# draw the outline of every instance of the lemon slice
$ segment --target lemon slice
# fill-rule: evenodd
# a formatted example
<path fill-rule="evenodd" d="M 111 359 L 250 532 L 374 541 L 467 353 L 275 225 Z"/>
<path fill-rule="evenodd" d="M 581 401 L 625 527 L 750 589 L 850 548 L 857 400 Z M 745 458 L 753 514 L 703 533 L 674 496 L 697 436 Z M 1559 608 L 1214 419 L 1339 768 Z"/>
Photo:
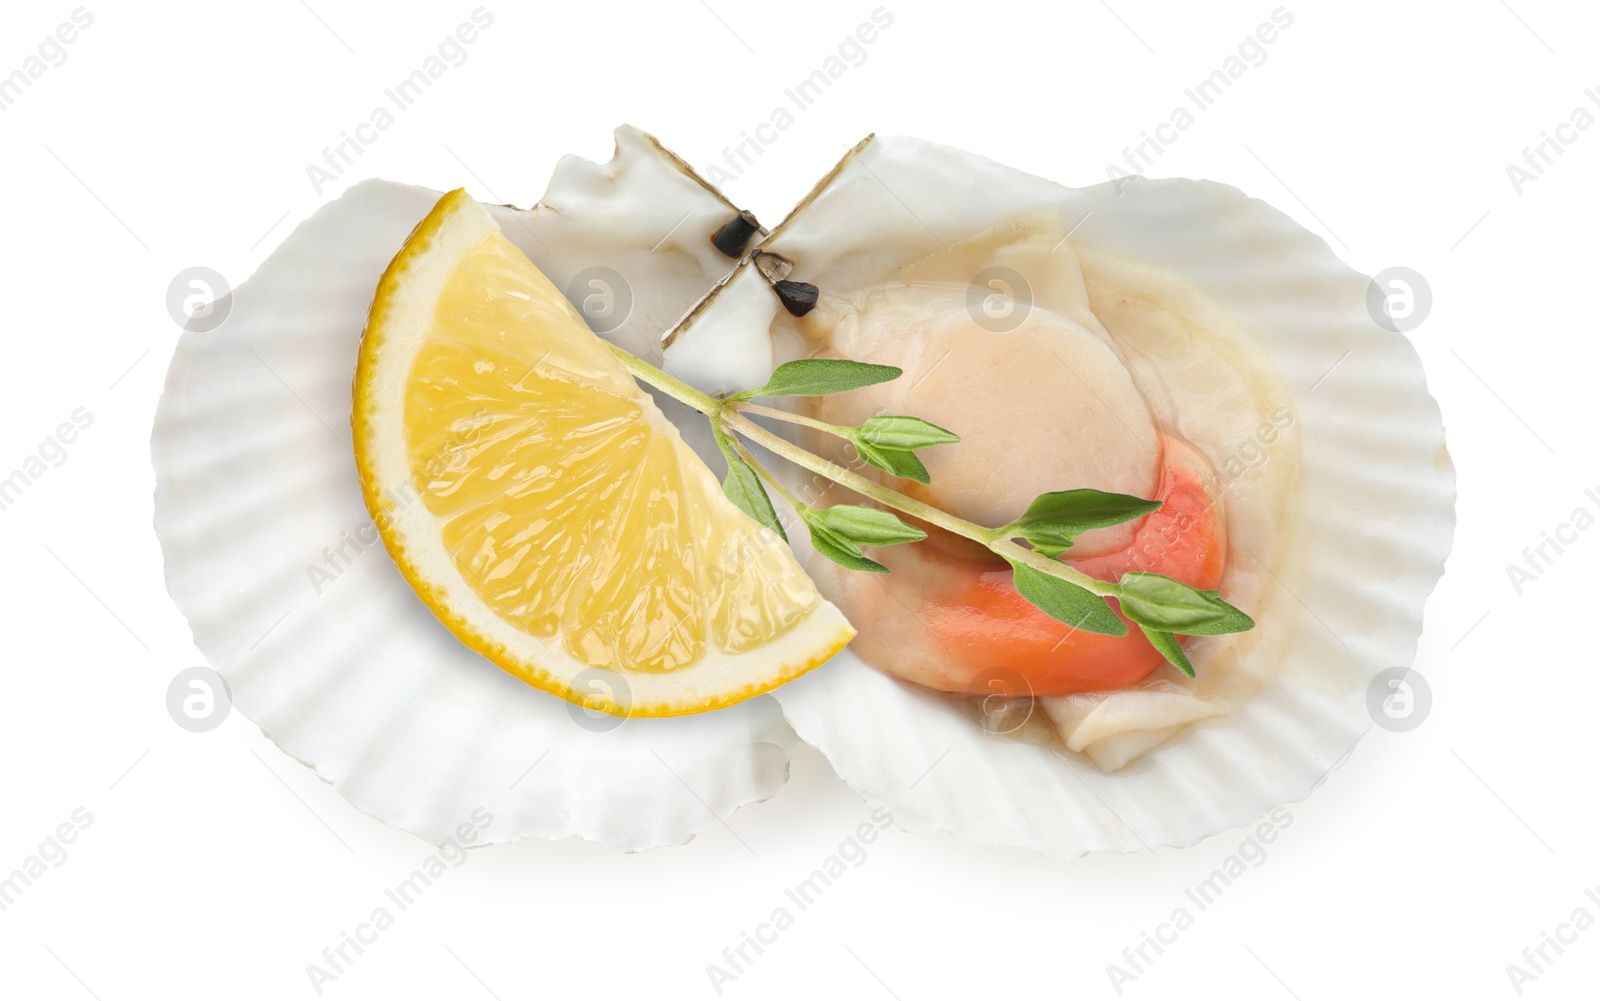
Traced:
<path fill-rule="evenodd" d="M 625 716 L 679 715 L 723 707 L 775 688 L 826 660 L 855 635 L 843 614 L 820 596 L 781 538 L 734 507 L 708 469 L 566 299 L 502 233 L 485 208 L 459 190 L 444 196 L 406 242 L 379 283 L 361 346 L 354 387 L 354 446 L 364 497 L 389 552 L 422 600 L 460 639 L 513 676 L 588 708 Z"/>

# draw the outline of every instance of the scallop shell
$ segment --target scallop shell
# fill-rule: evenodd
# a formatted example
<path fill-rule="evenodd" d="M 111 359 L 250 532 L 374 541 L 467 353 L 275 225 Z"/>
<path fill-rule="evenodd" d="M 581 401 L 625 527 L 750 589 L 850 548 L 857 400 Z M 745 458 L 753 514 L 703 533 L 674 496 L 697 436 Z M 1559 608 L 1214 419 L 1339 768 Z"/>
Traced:
<path fill-rule="evenodd" d="M 691 719 L 597 719 L 504 673 L 458 642 L 419 601 L 384 552 L 364 506 L 349 441 L 352 373 L 368 306 L 381 273 L 440 193 L 381 181 L 359 184 L 302 224 L 230 298 L 226 319 L 213 330 L 188 329 L 177 346 L 154 424 L 155 526 L 163 547 L 167 588 L 192 627 L 196 645 L 228 680 L 234 704 L 286 752 L 312 768 L 361 811 L 440 844 L 468 817 L 492 816 L 483 841 L 580 836 L 626 850 L 685 842 L 742 804 L 770 797 L 783 785 L 795 737 L 770 696 Z M 507 236 L 562 288 L 591 268 L 608 268 L 627 285 L 632 307 L 609 335 L 647 355 L 658 352 L 658 336 L 733 265 L 709 240 L 737 211 L 646 134 L 622 127 L 610 164 L 563 159 L 542 202 L 532 210 L 493 209 Z"/>
<path fill-rule="evenodd" d="M 1137 179 L 1073 190 L 951 148 L 907 138 L 870 138 L 851 152 L 761 247 L 795 261 L 794 277 L 823 285 L 851 260 L 868 271 L 910 262 L 943 244 L 964 241 L 1011 214 L 1054 208 L 1078 245 L 1160 269 L 1206 295 L 1256 338 L 1294 398 L 1303 447 L 1304 581 L 1277 582 L 1298 621 L 1275 679 L 1232 712 L 1198 722 L 1119 772 L 1104 772 L 1082 756 L 1038 744 L 988 737 L 959 702 L 877 672 L 849 651 L 774 694 L 801 738 L 819 748 L 850 785 L 907 831 L 946 830 L 973 844 L 1031 848 L 1055 857 L 1187 845 L 1303 798 L 1348 755 L 1370 724 L 1366 689 L 1379 670 L 1412 663 L 1426 598 L 1442 573 L 1453 535 L 1455 482 L 1437 404 L 1429 394 L 1419 357 L 1407 339 L 1380 326 L 1367 309 L 1370 280 L 1341 263 L 1324 241 L 1272 207 L 1225 185 L 1202 181 Z M 700 388 L 723 392 L 762 384 L 774 363 L 770 328 L 779 304 L 754 266 L 739 269 L 673 333 L 666 356 L 674 371 Z"/>

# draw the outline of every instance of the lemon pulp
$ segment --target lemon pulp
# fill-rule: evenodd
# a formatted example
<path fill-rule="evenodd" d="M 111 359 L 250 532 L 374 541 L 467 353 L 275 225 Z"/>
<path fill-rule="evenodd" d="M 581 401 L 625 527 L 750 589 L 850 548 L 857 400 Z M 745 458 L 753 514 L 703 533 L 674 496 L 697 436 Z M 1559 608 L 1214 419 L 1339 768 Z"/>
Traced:
<path fill-rule="evenodd" d="M 827 658 L 854 634 L 837 609 L 823 601 L 782 540 L 731 505 L 716 479 L 568 302 L 469 198 L 452 192 L 420 227 L 379 288 L 357 378 L 357 455 L 368 500 L 389 550 L 423 598 L 457 634 L 506 669 L 576 702 L 569 681 L 583 666 L 633 673 L 634 696 L 641 695 L 639 675 L 695 677 L 654 691 L 644 683 L 645 714 L 669 714 L 726 704 L 770 688 Z M 376 488 L 395 464 L 402 464 L 415 501 Z"/>

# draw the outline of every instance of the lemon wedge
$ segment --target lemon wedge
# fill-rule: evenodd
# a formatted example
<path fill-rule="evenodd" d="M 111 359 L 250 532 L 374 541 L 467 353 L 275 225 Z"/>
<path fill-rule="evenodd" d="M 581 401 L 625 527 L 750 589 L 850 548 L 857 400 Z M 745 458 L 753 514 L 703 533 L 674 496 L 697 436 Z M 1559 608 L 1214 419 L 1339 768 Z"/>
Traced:
<path fill-rule="evenodd" d="M 825 661 L 855 635 L 843 613 L 822 598 L 782 540 L 728 501 L 715 477 L 558 290 L 502 233 L 488 212 L 460 190 L 445 195 L 407 240 L 379 283 L 360 348 L 353 400 L 354 450 L 365 500 L 390 554 L 419 596 L 457 637 L 503 669 L 536 687 L 594 710 L 622 716 L 668 716 L 721 708 L 773 689 Z"/>

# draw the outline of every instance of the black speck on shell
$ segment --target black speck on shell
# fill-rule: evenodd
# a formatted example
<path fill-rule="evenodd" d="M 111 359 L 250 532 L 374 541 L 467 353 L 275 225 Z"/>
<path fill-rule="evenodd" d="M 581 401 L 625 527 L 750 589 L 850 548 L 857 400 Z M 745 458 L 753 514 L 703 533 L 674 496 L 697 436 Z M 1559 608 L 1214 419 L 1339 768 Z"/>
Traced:
<path fill-rule="evenodd" d="M 784 280 L 775 283 L 773 287 L 786 309 L 796 317 L 804 316 L 817 304 L 819 293 L 817 286 L 808 283 Z"/>
<path fill-rule="evenodd" d="M 747 211 L 742 211 L 713 234 L 711 241 L 716 248 L 727 257 L 736 258 L 742 256 L 752 236 L 761 228 L 755 216 Z"/>

